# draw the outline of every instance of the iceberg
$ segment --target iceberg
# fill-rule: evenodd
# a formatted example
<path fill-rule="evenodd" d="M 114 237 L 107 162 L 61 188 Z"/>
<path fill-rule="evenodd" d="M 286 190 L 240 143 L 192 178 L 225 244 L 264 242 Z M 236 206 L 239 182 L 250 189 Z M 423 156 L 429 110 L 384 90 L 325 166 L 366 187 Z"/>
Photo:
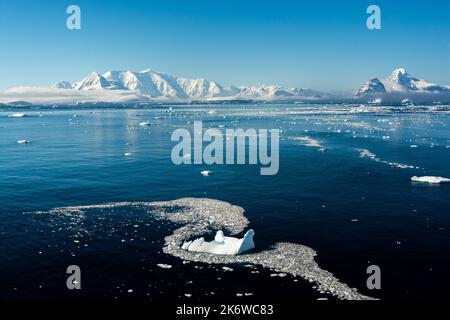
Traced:
<path fill-rule="evenodd" d="M 212 172 L 208 170 L 203 171 L 199 172 L 204 176 L 209 176 Z"/>
<path fill-rule="evenodd" d="M 434 176 L 420 176 L 422 177 L 417 176 L 413 176 L 411 179 L 411 181 L 415 182 L 432 184 L 449 183 L 450 183 L 450 179 L 449 178 Z"/>
<path fill-rule="evenodd" d="M 22 117 L 26 117 L 27 115 L 23 113 L 16 113 L 8 115 L 8 117 L 12 117 L 17 118 Z"/>
<path fill-rule="evenodd" d="M 17 144 L 29 144 L 32 142 L 28 140 L 19 140 L 18 139 Z"/>
<path fill-rule="evenodd" d="M 217 231 L 214 241 L 208 242 L 202 237 L 192 241 L 183 242 L 182 249 L 189 251 L 198 252 L 209 253 L 223 255 L 237 255 L 249 250 L 253 249 L 255 247 L 253 239 L 254 233 L 253 229 L 249 229 L 245 234 L 243 238 L 228 237 L 224 235 L 223 231 Z"/>

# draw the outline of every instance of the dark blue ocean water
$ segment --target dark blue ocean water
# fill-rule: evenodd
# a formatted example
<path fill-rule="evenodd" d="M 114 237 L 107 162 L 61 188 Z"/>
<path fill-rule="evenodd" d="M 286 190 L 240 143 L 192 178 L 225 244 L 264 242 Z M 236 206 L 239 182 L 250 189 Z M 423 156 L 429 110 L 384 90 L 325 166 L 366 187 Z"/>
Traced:
<path fill-rule="evenodd" d="M 412 184 L 410 178 L 415 175 L 433 175 L 450 177 L 450 108 L 446 106 L 408 110 L 396 108 L 354 108 L 337 105 L 319 106 L 297 105 L 227 105 L 223 106 L 174 106 L 174 113 L 167 113 L 168 106 L 145 108 L 61 108 L 3 109 L 0 113 L 0 299 L 115 299 L 213 301 L 236 299 L 267 301 L 285 296 L 308 300 L 325 296 L 312 289 L 309 283 L 289 277 L 270 277 L 271 272 L 261 268 L 257 274 L 242 266 L 233 266 L 234 272 L 223 272 L 221 267 L 196 263 L 184 264 L 176 258 L 160 253 L 164 238 L 175 226 L 154 219 L 138 210 L 94 210 L 82 220 L 37 212 L 59 207 L 123 201 L 150 201 L 169 200 L 185 197 L 205 197 L 223 200 L 242 207 L 256 232 L 255 243 L 261 249 L 280 241 L 304 244 L 316 250 L 319 264 L 342 281 L 368 295 L 384 299 L 448 298 L 450 251 L 450 185 L 428 186 Z M 281 128 L 279 174 L 272 176 L 260 176 L 260 165 L 174 165 L 171 160 L 171 132 L 178 127 L 192 130 L 193 120 L 202 120 L 204 128 Z M 82 291 L 67 291 L 65 268 L 72 263 L 82 268 Z M 373 263 L 381 267 L 382 290 L 368 290 L 366 268 Z M 325 150 L 305 145 L 295 137 L 315 139 Z M 376 159 L 360 156 L 362 148 L 376 155 Z M 7 117 L 13 112 L 24 112 L 29 116 L 21 118 Z M 236 298 L 236 293 L 253 292 L 251 297 Z M 171 264 L 173 269 L 158 268 L 157 263 Z M 212 170 L 214 175 L 202 177 L 201 170 Z M 31 144 L 17 144 L 20 139 L 30 140 Z M 152 122 L 150 126 L 139 126 L 142 121 Z"/>

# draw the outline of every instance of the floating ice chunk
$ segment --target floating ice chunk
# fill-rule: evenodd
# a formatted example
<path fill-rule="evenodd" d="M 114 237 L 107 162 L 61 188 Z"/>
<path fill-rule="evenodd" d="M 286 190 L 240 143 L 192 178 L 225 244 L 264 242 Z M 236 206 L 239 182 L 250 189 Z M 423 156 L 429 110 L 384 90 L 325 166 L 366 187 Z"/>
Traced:
<path fill-rule="evenodd" d="M 236 255 L 249 250 L 253 249 L 255 247 L 253 239 L 254 232 L 251 228 L 241 239 L 233 237 L 225 237 L 222 231 L 217 231 L 214 241 L 208 242 L 202 237 L 192 241 L 183 242 L 182 249 L 189 251 L 209 253 L 223 255 Z"/>
<path fill-rule="evenodd" d="M 123 156 L 127 156 L 127 157 L 132 155 L 132 153 L 128 152 L 123 154 L 125 155 Z"/>
<path fill-rule="evenodd" d="M 152 124 L 149 122 L 140 122 L 139 125 L 142 126 L 149 126 Z"/>
<path fill-rule="evenodd" d="M 203 176 L 209 176 L 212 172 L 208 170 L 205 170 L 200 172 Z"/>
<path fill-rule="evenodd" d="M 434 176 L 420 176 L 422 177 L 417 176 L 413 176 L 411 179 L 411 181 L 415 182 L 432 184 L 449 183 L 450 183 L 450 179 L 449 178 Z"/>
<path fill-rule="evenodd" d="M 29 144 L 32 142 L 28 140 L 17 140 L 17 143 L 20 144 Z"/>
<path fill-rule="evenodd" d="M 418 148 L 418 146 L 416 145 L 410 145 L 410 148 Z"/>
<path fill-rule="evenodd" d="M 235 271 L 232 269 L 232 268 L 224 266 L 225 267 L 222 267 L 223 270 L 229 272 Z"/>
<path fill-rule="evenodd" d="M 285 273 L 274 273 L 269 276 L 274 277 L 278 277 L 282 278 L 287 276 L 287 274 Z"/>
<path fill-rule="evenodd" d="M 323 147 L 320 143 L 320 142 L 307 136 L 302 136 L 304 137 L 289 137 L 290 141 L 291 140 L 299 141 L 302 145 L 310 147 L 324 148 Z"/>
<path fill-rule="evenodd" d="M 157 264 L 158 267 L 165 269 L 171 269 L 172 267 L 172 265 L 164 264 Z"/>
<path fill-rule="evenodd" d="M 8 115 L 8 117 L 12 117 L 16 118 L 21 117 L 26 117 L 27 115 L 23 113 L 16 113 Z"/>

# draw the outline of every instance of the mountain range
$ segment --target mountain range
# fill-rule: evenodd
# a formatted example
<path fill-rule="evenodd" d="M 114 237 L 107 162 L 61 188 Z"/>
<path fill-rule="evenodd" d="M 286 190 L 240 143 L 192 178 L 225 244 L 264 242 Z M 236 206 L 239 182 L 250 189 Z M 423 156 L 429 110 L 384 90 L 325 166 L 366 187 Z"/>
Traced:
<path fill-rule="evenodd" d="M 273 85 L 266 86 L 264 85 L 248 87 L 224 86 L 216 82 L 206 80 L 202 78 L 193 79 L 177 77 L 148 69 L 140 72 L 124 71 L 108 71 L 102 75 L 98 73 L 94 72 L 72 85 L 66 81 L 56 82 L 51 88 L 64 89 L 87 90 L 128 90 L 147 97 L 157 99 L 190 100 L 205 100 L 229 98 L 238 99 L 273 100 L 286 98 L 305 97 L 323 97 L 328 96 L 321 92 L 303 88 L 285 88 Z"/>
<path fill-rule="evenodd" d="M 67 81 L 61 81 L 54 84 L 51 88 L 19 87 L 8 89 L 0 93 L 0 103 L 12 104 L 17 101 L 38 104 L 58 104 L 99 102 L 114 103 L 132 103 L 139 102 L 148 103 L 234 101 L 239 100 L 254 101 L 345 102 L 365 103 L 376 100 L 380 103 L 398 103 L 405 99 L 411 100 L 418 103 L 427 102 L 450 102 L 450 87 L 434 84 L 410 75 L 403 67 L 394 70 L 390 76 L 384 80 L 372 78 L 367 81 L 353 94 L 331 94 L 304 88 L 287 88 L 275 85 L 241 86 L 224 86 L 216 82 L 198 78 L 187 78 L 177 77 L 149 69 L 138 72 L 128 71 L 109 71 L 103 74 L 92 72 L 81 80 L 72 84 Z"/>

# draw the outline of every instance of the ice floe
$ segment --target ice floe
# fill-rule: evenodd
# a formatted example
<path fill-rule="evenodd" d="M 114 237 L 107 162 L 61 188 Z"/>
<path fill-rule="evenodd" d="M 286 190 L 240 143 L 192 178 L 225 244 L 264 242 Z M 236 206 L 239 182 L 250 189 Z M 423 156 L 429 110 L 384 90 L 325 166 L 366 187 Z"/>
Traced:
<path fill-rule="evenodd" d="M 206 170 L 199 172 L 204 176 L 208 176 L 213 173 L 211 172 L 213 171 Z"/>
<path fill-rule="evenodd" d="M 450 183 L 450 179 L 448 178 L 436 176 L 413 176 L 411 179 L 411 181 L 420 183 L 433 184 Z"/>
<path fill-rule="evenodd" d="M 24 140 L 17 140 L 17 144 L 29 144 L 32 142 L 29 140 L 22 139 Z"/>
<path fill-rule="evenodd" d="M 172 267 L 172 265 L 166 264 L 157 264 L 158 267 L 165 269 L 171 269 Z"/>
<path fill-rule="evenodd" d="M 14 113 L 7 116 L 10 117 L 17 118 L 21 117 L 25 117 L 28 116 L 24 113 Z"/>
<path fill-rule="evenodd" d="M 323 146 L 320 143 L 320 142 L 314 139 L 307 136 L 302 136 L 304 137 L 289 137 L 288 139 L 296 141 L 299 141 L 303 146 L 314 147 L 316 147 L 325 150 Z"/>
<path fill-rule="evenodd" d="M 411 165 L 393 162 L 386 161 L 379 158 L 377 155 L 366 149 L 356 149 L 360 152 L 360 157 L 365 158 L 369 158 L 376 162 L 385 164 L 395 168 L 406 169 L 420 169 L 420 167 Z"/>

